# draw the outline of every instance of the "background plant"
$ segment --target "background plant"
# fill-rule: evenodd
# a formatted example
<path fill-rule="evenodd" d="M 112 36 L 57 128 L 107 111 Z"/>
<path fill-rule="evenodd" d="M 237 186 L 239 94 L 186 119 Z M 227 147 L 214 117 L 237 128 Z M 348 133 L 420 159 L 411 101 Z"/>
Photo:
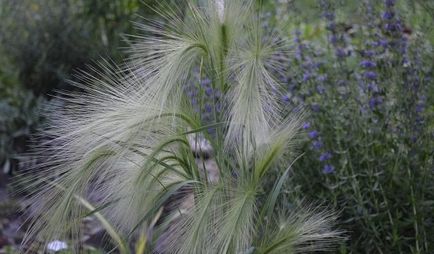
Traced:
<path fill-rule="evenodd" d="M 86 1 L 76 0 L 60 1 L 43 0 L 5 1 L 1 0 L 0 5 L 0 18 L 2 22 L 0 29 L 0 94 L 2 115 L 1 130 L 0 164 L 6 172 L 12 173 L 19 168 L 20 158 L 28 149 L 28 138 L 40 124 L 42 119 L 38 110 L 40 104 L 54 94 L 56 89 L 68 90 L 75 89 L 67 83 L 78 68 L 83 68 L 102 55 L 112 59 L 120 59 L 124 56 L 118 48 L 128 45 L 122 39 L 123 33 L 132 33 L 133 29 L 132 21 L 138 20 L 140 15 L 152 16 L 149 6 L 154 6 L 156 1 L 145 1 L 147 8 L 139 8 L 139 1 L 133 0 L 99 1 Z"/>
<path fill-rule="evenodd" d="M 366 1 L 346 7 L 353 8 L 351 20 L 342 6 L 331 1 L 317 1 L 318 11 L 323 25 L 312 28 L 309 24 L 301 23 L 294 32 L 294 58 L 289 64 L 288 73 L 281 78 L 288 83 L 288 92 L 281 99 L 290 105 L 306 105 L 312 109 L 311 119 L 304 124 L 306 131 L 305 156 L 298 161 L 287 189 L 291 198 L 316 200 L 329 203 L 342 212 L 340 222 L 351 234 L 349 245 L 341 248 L 343 253 L 430 253 L 433 247 L 432 236 L 433 197 L 432 193 L 433 179 L 433 108 L 433 69 L 432 18 L 416 5 L 413 10 L 403 1 Z M 417 11 L 421 15 L 410 15 L 408 10 Z"/>

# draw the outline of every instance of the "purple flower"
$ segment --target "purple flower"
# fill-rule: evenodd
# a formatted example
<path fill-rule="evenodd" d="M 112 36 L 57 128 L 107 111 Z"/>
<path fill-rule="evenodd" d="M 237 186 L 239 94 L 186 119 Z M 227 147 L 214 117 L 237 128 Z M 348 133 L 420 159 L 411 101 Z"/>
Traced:
<path fill-rule="evenodd" d="M 382 104 L 383 102 L 383 101 L 382 97 L 377 96 L 379 97 L 374 97 L 370 98 L 369 103 L 369 105 L 372 111 L 375 107 L 376 107 Z"/>
<path fill-rule="evenodd" d="M 329 152 L 324 152 L 326 153 L 322 153 L 319 158 L 320 161 L 324 161 L 329 160 L 332 158 L 332 154 Z"/>
<path fill-rule="evenodd" d="M 208 128 L 208 130 L 207 130 L 210 135 L 214 136 L 216 133 L 216 128 Z"/>
<path fill-rule="evenodd" d="M 312 76 L 308 73 L 305 73 L 303 76 L 303 82 L 304 82 L 308 81 L 311 77 Z"/>
<path fill-rule="evenodd" d="M 326 164 L 323 169 L 322 172 L 325 174 L 329 174 L 334 173 L 335 169 L 333 165 L 327 164 Z"/>
<path fill-rule="evenodd" d="M 211 84 L 211 80 L 207 78 L 203 79 L 201 82 L 201 86 L 205 86 L 205 87 L 210 85 Z"/>
<path fill-rule="evenodd" d="M 374 92 L 378 92 L 379 90 L 378 86 L 374 83 L 369 83 L 367 87 L 369 91 Z"/>
<path fill-rule="evenodd" d="M 371 50 L 366 50 L 362 52 L 362 55 L 366 57 L 373 57 L 375 54 L 375 52 Z"/>
<path fill-rule="evenodd" d="M 364 68 L 372 68 L 376 67 L 376 63 L 372 61 L 368 60 L 364 60 L 360 62 L 360 66 Z"/>
<path fill-rule="evenodd" d="M 370 98 L 369 103 L 370 108 L 373 109 L 376 107 L 376 99 L 377 98 L 374 97 Z"/>
<path fill-rule="evenodd" d="M 324 94 L 325 92 L 325 87 L 321 85 L 318 85 L 317 88 L 317 92 L 320 94 Z"/>
<path fill-rule="evenodd" d="M 282 99 L 284 102 L 289 102 L 290 100 L 289 96 L 288 95 L 284 95 L 283 94 Z"/>
<path fill-rule="evenodd" d="M 387 11 L 383 13 L 383 19 L 388 20 L 394 19 L 392 18 L 395 16 L 394 12 L 390 11 Z"/>
<path fill-rule="evenodd" d="M 425 104 L 423 103 L 418 103 L 416 106 L 416 112 L 419 113 L 423 112 L 425 108 Z"/>
<path fill-rule="evenodd" d="M 197 96 L 198 94 L 198 90 L 196 89 L 191 89 L 190 91 L 190 88 L 187 92 L 187 96 L 191 97 L 192 98 Z"/>
<path fill-rule="evenodd" d="M 338 40 L 337 36 L 333 34 L 329 36 L 329 42 L 334 45 L 337 44 Z"/>
<path fill-rule="evenodd" d="M 398 23 L 387 23 L 389 24 L 385 24 L 384 28 L 386 29 L 384 30 L 391 32 L 400 31 L 401 29 L 401 25 Z"/>
<path fill-rule="evenodd" d="M 407 67 L 411 64 L 410 60 L 406 57 L 404 55 L 403 59 L 404 58 L 402 63 L 403 67 Z"/>
<path fill-rule="evenodd" d="M 344 49 L 340 48 L 337 48 L 335 53 L 338 58 L 343 58 L 347 56 L 347 54 Z"/>
<path fill-rule="evenodd" d="M 310 134 L 308 134 L 311 139 L 314 139 L 318 137 L 319 135 L 318 131 L 314 130 L 310 132 L 308 133 Z"/>
<path fill-rule="evenodd" d="M 387 31 L 388 31 L 392 32 L 396 30 L 396 26 L 394 24 L 388 23 L 384 25 L 384 29 Z"/>
<path fill-rule="evenodd" d="M 330 23 L 326 25 L 326 29 L 330 31 L 334 31 L 336 28 L 336 24 L 333 22 Z"/>
<path fill-rule="evenodd" d="M 221 103 L 219 102 L 217 102 L 215 108 L 216 106 L 216 112 L 220 113 L 222 111 L 222 107 L 223 107 Z"/>
<path fill-rule="evenodd" d="M 315 105 L 314 103 L 311 107 L 314 112 L 319 112 L 320 110 L 320 105 L 315 103 Z"/>
<path fill-rule="evenodd" d="M 387 39 L 383 38 L 381 39 L 377 42 L 377 46 L 380 46 L 384 48 L 387 48 L 389 44 L 389 41 Z"/>
<path fill-rule="evenodd" d="M 320 150 L 323 146 L 323 145 L 322 141 L 318 140 L 316 140 L 312 142 L 312 148 L 315 150 Z"/>
<path fill-rule="evenodd" d="M 303 125 L 303 129 L 307 130 L 308 129 L 312 126 L 311 125 L 309 122 L 305 122 Z"/>
<path fill-rule="evenodd" d="M 364 74 L 364 76 L 366 79 L 375 80 L 379 77 L 378 76 L 376 72 L 372 71 L 366 71 Z"/>
<path fill-rule="evenodd" d="M 211 113 L 212 111 L 212 106 L 208 104 L 205 104 L 205 110 L 207 113 Z"/>
<path fill-rule="evenodd" d="M 205 89 L 205 93 L 207 96 L 211 96 L 213 92 L 213 89 L 210 87 L 208 87 Z"/>
<path fill-rule="evenodd" d="M 298 49 L 295 53 L 295 59 L 297 59 L 299 61 L 303 60 L 302 59 L 302 54 Z"/>
<path fill-rule="evenodd" d="M 337 81 L 337 85 L 340 86 L 346 86 L 348 82 L 344 80 L 341 79 Z"/>
<path fill-rule="evenodd" d="M 328 20 L 331 21 L 335 19 L 335 14 L 332 12 L 329 11 L 324 13 L 324 17 Z"/>
<path fill-rule="evenodd" d="M 294 33 L 295 37 L 294 35 L 294 42 L 298 44 L 302 43 L 301 42 L 300 38 L 301 32 L 301 31 L 297 29 Z"/>
<path fill-rule="evenodd" d="M 323 82 L 326 81 L 327 77 L 326 75 L 321 75 L 317 77 L 317 81 Z"/>
<path fill-rule="evenodd" d="M 218 99 L 222 96 L 221 92 L 217 90 L 217 91 L 214 92 L 214 96 L 217 100 Z"/>

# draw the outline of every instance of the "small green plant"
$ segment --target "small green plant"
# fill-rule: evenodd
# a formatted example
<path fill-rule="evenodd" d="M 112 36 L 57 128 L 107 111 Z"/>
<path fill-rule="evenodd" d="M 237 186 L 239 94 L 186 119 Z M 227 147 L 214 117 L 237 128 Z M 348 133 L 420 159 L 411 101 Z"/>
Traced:
<path fill-rule="evenodd" d="M 276 57 L 287 50 L 287 42 L 274 32 L 268 33 L 262 29 L 255 2 L 250 0 L 232 0 L 228 1 L 209 1 L 199 6 L 190 2 L 183 18 L 182 12 L 175 9 L 158 10 L 163 18 L 138 25 L 145 35 L 136 37 L 130 48 L 131 57 L 125 65 L 118 67 L 105 62 L 95 72 L 83 72 L 82 79 L 74 83 L 83 91 L 64 97 L 65 106 L 53 107 L 47 113 L 49 123 L 44 136 L 52 138 L 38 147 L 42 162 L 37 176 L 32 175 L 25 180 L 28 189 L 33 191 L 32 200 L 34 216 L 24 244 L 35 241 L 45 242 L 61 238 L 77 238 L 80 234 L 79 220 L 86 216 L 95 215 L 104 226 L 121 253 L 129 253 L 128 240 L 146 232 L 146 242 L 136 249 L 166 253 L 294 253 L 329 250 L 341 234 L 331 228 L 332 214 L 305 207 L 295 212 L 280 196 L 283 184 L 288 176 L 291 165 L 285 158 L 297 159 L 292 152 L 303 117 L 303 111 L 297 108 L 287 113 L 279 101 L 282 89 L 274 77 L 281 69 Z M 206 149 L 215 161 L 214 169 L 200 163 L 197 150 Z M 175 208 L 161 215 L 170 200 Z M 270 172 L 280 175 L 270 185 Z M 97 201 L 88 201 L 84 199 L 91 192 Z"/>

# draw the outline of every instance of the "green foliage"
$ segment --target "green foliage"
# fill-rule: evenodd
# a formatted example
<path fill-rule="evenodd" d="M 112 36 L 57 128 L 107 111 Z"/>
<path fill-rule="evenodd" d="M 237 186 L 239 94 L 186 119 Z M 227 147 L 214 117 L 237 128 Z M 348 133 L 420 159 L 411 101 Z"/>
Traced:
<path fill-rule="evenodd" d="M 120 36 L 124 33 L 131 33 L 133 29 L 132 21 L 139 19 L 137 14 L 141 13 L 138 0 L 94 1 L 70 0 L 65 1 L 39 0 L 12 1 L 0 0 L 0 18 L 2 22 L 0 29 L 0 157 L 0 165 L 5 172 L 17 168 L 23 153 L 28 152 L 28 139 L 41 122 L 40 109 L 47 95 L 52 95 L 54 89 L 75 89 L 68 85 L 67 81 L 78 68 L 83 68 L 99 56 L 104 55 L 110 58 L 117 59 L 123 56 L 118 50 L 122 45 Z M 147 1 L 148 6 L 155 5 L 155 1 Z M 145 15 L 150 15 L 148 11 L 142 11 Z"/>
<path fill-rule="evenodd" d="M 299 35 L 295 42 L 295 57 L 286 76 L 289 87 L 286 99 L 289 103 L 302 104 L 313 109 L 306 127 L 305 155 L 295 163 L 293 177 L 286 187 L 290 199 L 315 200 L 329 204 L 340 211 L 340 223 L 351 235 L 351 241 L 340 250 L 344 253 L 431 253 L 434 247 L 433 234 L 434 197 L 433 152 L 434 143 L 433 114 L 433 45 L 430 37 L 433 21 L 418 10 L 410 15 L 410 10 L 402 9 L 407 3 L 401 0 L 393 9 L 394 18 L 386 17 L 384 4 L 372 1 L 374 8 L 368 13 L 366 4 L 360 4 L 359 12 L 350 14 L 356 18 L 347 20 L 332 9 L 321 9 L 324 21 L 316 37 L 310 37 L 309 29 Z M 401 19 L 402 29 L 392 29 L 388 22 L 398 22 L 394 19 Z M 340 24 L 351 22 L 351 30 L 340 29 Z M 342 10 L 339 5 L 335 5 L 336 10 Z M 411 22 L 405 18 L 414 16 Z"/>
<path fill-rule="evenodd" d="M 17 168 L 20 160 L 20 153 L 25 152 L 26 143 L 29 136 L 37 127 L 41 119 L 39 112 L 44 101 L 43 97 L 35 97 L 32 93 L 21 88 L 15 87 L 17 82 L 16 75 L 5 69 L 4 72 L 0 72 L 0 165 L 3 172 L 8 173 Z"/>
<path fill-rule="evenodd" d="M 70 77 L 73 69 L 82 67 L 100 54 L 106 54 L 112 57 L 116 58 L 115 50 L 120 46 L 120 40 L 119 33 L 132 31 L 130 21 L 137 10 L 137 1 L 110 1 L 110 4 L 100 5 L 101 1 L 90 1 L 70 0 L 66 1 L 38 0 L 28 0 L 24 1 L 2 1 L 1 5 L 2 11 L 2 27 L 0 31 L 1 44 L 3 51 L 11 60 L 11 64 L 15 66 L 19 76 L 19 82 L 36 93 L 43 94 L 50 91 L 54 88 L 65 88 L 65 79 Z"/>

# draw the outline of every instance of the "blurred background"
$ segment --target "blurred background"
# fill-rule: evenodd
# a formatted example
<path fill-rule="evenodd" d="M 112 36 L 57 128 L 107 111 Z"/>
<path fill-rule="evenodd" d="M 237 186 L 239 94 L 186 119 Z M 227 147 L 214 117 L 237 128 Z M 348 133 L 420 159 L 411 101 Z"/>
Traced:
<path fill-rule="evenodd" d="M 288 92 L 281 100 L 290 107 L 304 105 L 312 110 L 311 118 L 304 125 L 305 133 L 301 150 L 306 154 L 296 164 L 287 188 L 286 198 L 295 204 L 306 200 L 325 204 L 341 213 L 338 226 L 348 231 L 351 240 L 342 244 L 338 253 L 434 253 L 434 168 L 433 164 L 434 110 L 433 54 L 434 34 L 434 0 L 377 1 L 373 0 L 348 1 L 304 0 L 258 0 L 258 6 L 262 6 L 261 18 L 264 27 L 270 31 L 277 30 L 292 43 L 291 61 L 281 63 L 287 71 L 278 77 Z M 27 207 L 24 200 L 11 194 L 19 191 L 19 186 L 11 184 L 16 176 L 32 167 L 30 148 L 31 138 L 44 123 L 42 109 L 49 106 L 57 92 L 74 89 L 68 82 L 80 70 L 104 58 L 120 63 L 127 57 L 124 50 L 128 45 L 128 34 L 138 34 L 133 22 L 145 22 L 149 18 L 159 18 L 153 10 L 162 0 L 0 0 L 0 253 L 15 253 L 26 228 L 18 210 Z M 86 242 L 89 253 L 105 253 L 98 240 Z M 165 8 L 183 8 L 187 1 L 165 0 Z M 89 228 L 89 240 L 93 237 Z"/>

